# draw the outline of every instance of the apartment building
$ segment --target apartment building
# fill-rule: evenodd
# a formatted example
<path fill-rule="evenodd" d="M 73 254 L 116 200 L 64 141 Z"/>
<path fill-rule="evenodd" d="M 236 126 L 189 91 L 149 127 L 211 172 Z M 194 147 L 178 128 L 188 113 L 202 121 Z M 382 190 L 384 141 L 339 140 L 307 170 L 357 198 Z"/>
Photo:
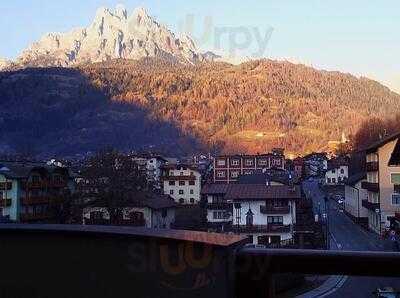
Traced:
<path fill-rule="evenodd" d="M 0 216 L 14 222 L 47 222 L 53 220 L 55 216 L 54 210 L 62 201 L 65 194 L 75 191 L 75 184 L 73 175 L 67 168 L 47 165 L 40 163 L 14 162 L 0 162 L 0 199 L 1 205 L 0 212 Z"/>
<path fill-rule="evenodd" d="M 175 221 L 175 214 L 176 204 L 173 199 L 169 196 L 150 193 L 136 193 L 124 199 L 114 202 L 112 206 L 107 202 L 103 200 L 97 200 L 82 210 L 82 223 L 86 225 L 117 225 L 164 229 L 169 229 Z"/>
<path fill-rule="evenodd" d="M 255 173 L 259 170 L 268 169 L 285 169 L 285 158 L 283 149 L 274 149 L 271 153 L 260 155 L 230 155 L 220 156 L 215 158 L 213 168 L 214 168 L 213 179 L 213 183 L 229 183 L 236 182 L 240 175 L 250 175 Z"/>
<path fill-rule="evenodd" d="M 162 173 L 161 175 L 161 179 L 163 186 L 163 190 L 164 194 L 171 196 L 175 201 L 177 203 L 184 205 L 189 205 L 198 204 L 200 200 L 200 195 L 202 179 L 201 173 L 199 171 L 196 167 L 189 165 L 178 164 L 180 165 L 167 165 L 161 168 Z"/>
<path fill-rule="evenodd" d="M 268 245 L 279 244 L 294 240 L 294 226 L 296 223 L 296 201 L 301 199 L 301 191 L 300 186 L 249 184 L 234 184 L 232 183 L 223 185 L 219 184 L 208 185 L 204 187 L 202 193 L 207 200 L 207 216 L 208 226 L 211 231 L 226 232 L 231 232 L 248 236 L 254 244 Z"/>
<path fill-rule="evenodd" d="M 345 194 L 344 211 L 357 223 L 368 226 L 368 211 L 362 204 L 363 200 L 368 200 L 368 191 L 362 188 L 362 183 L 367 182 L 367 177 L 366 173 L 362 172 L 350 176 L 345 183 Z"/>
<path fill-rule="evenodd" d="M 368 199 L 363 201 L 363 205 L 368 211 L 368 225 L 371 230 L 382 235 L 390 226 L 391 221 L 400 210 L 400 133 L 396 133 L 379 141 L 367 148 L 366 153 L 366 161 L 367 181 L 362 183 L 362 187 L 368 192 Z"/>

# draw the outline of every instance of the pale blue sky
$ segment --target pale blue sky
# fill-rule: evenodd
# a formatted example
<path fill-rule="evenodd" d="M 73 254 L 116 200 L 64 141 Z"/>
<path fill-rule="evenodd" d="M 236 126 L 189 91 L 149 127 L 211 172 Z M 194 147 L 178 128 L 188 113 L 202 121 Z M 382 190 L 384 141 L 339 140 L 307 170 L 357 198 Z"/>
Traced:
<path fill-rule="evenodd" d="M 103 6 L 114 8 L 117 3 L 123 3 L 130 13 L 137 6 L 146 7 L 150 14 L 176 32 L 180 30 L 187 16 L 194 15 L 194 37 L 200 37 L 205 28 L 204 21 L 207 16 L 213 17 L 213 31 L 230 30 L 238 33 L 237 42 L 241 43 L 246 37 L 242 30 L 248 30 L 249 46 L 235 54 L 243 56 L 250 56 L 259 48 L 254 32 L 258 32 L 263 36 L 272 27 L 272 35 L 262 56 L 273 58 L 284 58 L 325 69 L 343 71 L 376 79 L 400 92 L 400 0 L 383 0 L 379 1 L 361 0 L 251 0 L 244 1 L 228 0 L 213 1 L 209 0 L 194 1 L 184 0 L 75 0 L 62 1 L 46 0 L 0 0 L 0 36 L 2 41 L 0 45 L 0 57 L 14 58 L 31 43 L 47 32 L 63 32 L 78 26 L 87 26 L 92 20 L 98 7 Z M 212 33 L 205 42 L 200 44 L 204 50 L 215 50 L 216 35 Z M 220 40 L 222 49 L 228 53 L 232 43 L 228 43 L 228 35 L 224 34 Z"/>

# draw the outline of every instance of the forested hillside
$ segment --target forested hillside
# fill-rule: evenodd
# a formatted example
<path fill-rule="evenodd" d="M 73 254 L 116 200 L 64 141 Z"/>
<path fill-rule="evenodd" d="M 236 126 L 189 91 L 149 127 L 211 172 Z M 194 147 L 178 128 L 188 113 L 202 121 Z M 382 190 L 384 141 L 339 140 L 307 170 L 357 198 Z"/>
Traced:
<path fill-rule="evenodd" d="M 69 154 L 94 150 L 102 146 L 111 145 L 120 149 L 157 148 L 171 153 L 184 154 L 199 150 L 220 150 L 228 152 L 262 152 L 276 146 L 283 146 L 288 152 L 299 153 L 325 149 L 329 141 L 339 140 L 342 134 L 353 135 L 363 122 L 370 117 L 386 118 L 400 110 L 400 96 L 375 81 L 336 72 L 319 71 L 302 65 L 266 60 L 254 61 L 235 66 L 223 63 L 206 63 L 195 65 L 185 65 L 163 60 L 146 58 L 139 61 L 115 60 L 111 62 L 86 65 L 73 69 L 31 69 L 0 73 L 0 130 L 3 136 L 0 142 L 3 150 L 34 150 L 40 153 L 47 150 L 54 153 Z"/>

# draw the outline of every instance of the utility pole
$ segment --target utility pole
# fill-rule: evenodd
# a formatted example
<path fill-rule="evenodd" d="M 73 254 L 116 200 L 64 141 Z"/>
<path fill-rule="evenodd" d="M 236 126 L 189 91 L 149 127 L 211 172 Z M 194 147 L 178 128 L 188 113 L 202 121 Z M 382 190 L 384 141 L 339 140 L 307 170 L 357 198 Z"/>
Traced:
<path fill-rule="evenodd" d="M 324 199 L 325 203 L 325 209 L 326 217 L 325 221 L 326 227 L 326 245 L 328 251 L 330 249 L 329 232 L 329 204 L 328 199 L 325 195 Z"/>

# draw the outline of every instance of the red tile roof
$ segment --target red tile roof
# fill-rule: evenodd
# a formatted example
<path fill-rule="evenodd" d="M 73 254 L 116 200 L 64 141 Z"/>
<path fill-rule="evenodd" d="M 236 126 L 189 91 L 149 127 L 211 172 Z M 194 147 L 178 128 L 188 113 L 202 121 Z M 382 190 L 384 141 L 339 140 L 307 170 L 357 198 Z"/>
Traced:
<path fill-rule="evenodd" d="M 225 199 L 230 200 L 257 200 L 280 199 L 301 199 L 301 191 L 299 186 L 285 186 L 287 185 L 279 186 L 271 186 L 255 184 L 230 184 L 228 190 L 226 194 Z"/>

